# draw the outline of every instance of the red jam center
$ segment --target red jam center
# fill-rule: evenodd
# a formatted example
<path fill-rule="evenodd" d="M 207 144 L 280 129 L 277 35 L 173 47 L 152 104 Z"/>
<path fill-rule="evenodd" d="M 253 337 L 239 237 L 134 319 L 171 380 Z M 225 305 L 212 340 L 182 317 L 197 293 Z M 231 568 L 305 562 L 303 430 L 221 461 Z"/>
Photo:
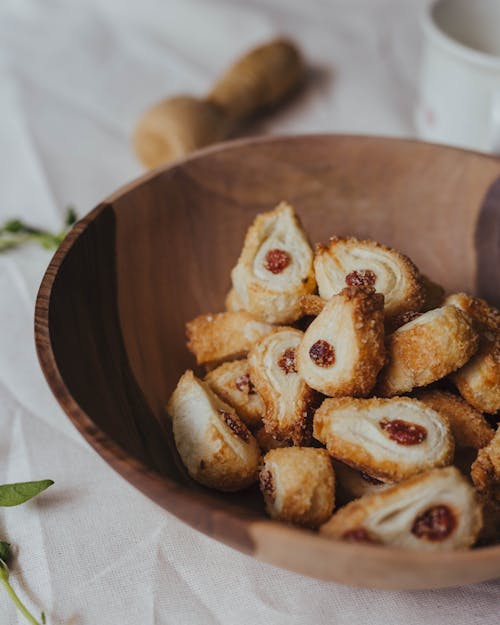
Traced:
<path fill-rule="evenodd" d="M 240 376 L 235 380 L 235 387 L 240 391 L 249 395 L 255 394 L 254 386 L 250 379 L 249 374 L 244 374 Z"/>
<path fill-rule="evenodd" d="M 273 249 L 268 251 L 265 257 L 265 261 L 264 265 L 267 270 L 274 274 L 279 274 L 290 264 L 291 260 L 290 255 L 286 251 L 279 249 Z"/>
<path fill-rule="evenodd" d="M 376 281 L 376 274 L 372 270 L 368 269 L 364 269 L 358 271 L 356 270 L 350 273 L 346 276 L 345 281 L 348 286 L 361 287 L 366 286 L 373 286 Z"/>
<path fill-rule="evenodd" d="M 287 374 L 292 373 L 296 373 L 297 371 L 295 361 L 295 349 L 291 348 L 287 348 L 283 353 L 278 362 L 279 367 Z"/>
<path fill-rule="evenodd" d="M 452 533 L 456 526 L 457 522 L 454 514 L 448 506 L 442 505 L 438 505 L 428 509 L 416 518 L 412 527 L 412 533 L 419 538 L 435 542 L 445 540 Z"/>
<path fill-rule="evenodd" d="M 245 425 L 235 418 L 235 416 L 225 410 L 219 409 L 218 411 L 221 417 L 229 428 L 231 429 L 233 433 L 243 440 L 243 441 L 248 442 L 250 434 L 248 430 Z"/>
<path fill-rule="evenodd" d="M 335 351 L 332 345 L 324 340 L 318 340 L 313 344 L 309 350 L 309 354 L 312 361 L 318 366 L 326 368 L 332 366 L 335 362 Z"/>
<path fill-rule="evenodd" d="M 410 446 L 422 443 L 427 438 L 427 431 L 425 427 L 399 419 L 389 420 L 385 418 L 379 422 L 380 427 L 386 432 L 389 438 L 401 445 Z"/>

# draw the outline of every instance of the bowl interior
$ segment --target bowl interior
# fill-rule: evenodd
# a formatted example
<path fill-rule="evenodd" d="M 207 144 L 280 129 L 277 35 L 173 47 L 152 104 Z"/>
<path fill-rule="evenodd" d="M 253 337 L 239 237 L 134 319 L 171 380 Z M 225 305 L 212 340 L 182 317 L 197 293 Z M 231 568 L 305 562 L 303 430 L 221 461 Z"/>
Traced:
<path fill-rule="evenodd" d="M 224 297 L 230 286 L 230 271 L 237 259 L 246 230 L 256 214 L 286 199 L 295 206 L 313 243 L 326 240 L 333 234 L 372 238 L 399 249 L 411 257 L 424 273 L 450 290 L 464 290 L 498 300 L 498 250 L 490 225 L 498 222 L 500 161 L 477 154 L 408 141 L 346 136 L 312 136 L 239 142 L 208 150 L 178 165 L 149 175 L 116 192 L 76 226 L 54 258 L 41 287 L 37 310 L 37 343 L 42 366 L 59 401 L 97 450 L 140 489 L 192 524 L 207 531 L 198 505 L 186 503 L 203 501 L 206 510 L 217 510 L 246 522 L 264 516 L 257 491 L 224 496 L 205 490 L 188 478 L 175 452 L 163 408 L 181 373 L 195 363 L 185 347 L 184 323 L 198 314 L 223 310 Z M 225 530 L 213 531 L 213 517 L 210 532 L 241 548 L 242 538 L 223 536 Z"/>

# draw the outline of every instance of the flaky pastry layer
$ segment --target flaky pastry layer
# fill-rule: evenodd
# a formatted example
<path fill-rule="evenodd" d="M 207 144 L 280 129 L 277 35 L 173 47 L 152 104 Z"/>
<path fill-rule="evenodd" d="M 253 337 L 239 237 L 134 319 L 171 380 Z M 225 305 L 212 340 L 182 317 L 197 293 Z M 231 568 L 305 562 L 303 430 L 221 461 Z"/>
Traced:
<path fill-rule="evenodd" d="M 314 438 L 326 445 L 328 452 L 335 458 L 358 470 L 386 482 L 397 482 L 434 467 L 450 465 L 453 459 L 454 443 L 447 418 L 421 402 L 407 397 L 397 397 L 389 399 L 374 398 L 368 399 L 338 398 L 325 400 L 315 413 L 313 431 Z"/>
<path fill-rule="evenodd" d="M 482 508 L 478 497 L 474 490 L 454 466 L 433 470 L 413 477 L 382 492 L 367 495 L 350 503 L 338 511 L 319 531 L 325 536 L 342 540 L 392 545 L 397 547 L 421 551 L 447 551 L 466 548 L 472 546 L 476 540 L 482 527 Z"/>
<path fill-rule="evenodd" d="M 387 338 L 388 363 L 380 374 L 376 389 L 377 394 L 383 396 L 392 396 L 411 391 L 414 388 L 424 386 L 442 378 L 463 366 L 478 349 L 479 338 L 468 317 L 456 307 L 447 305 L 427 312 L 402 326 Z"/>
<path fill-rule="evenodd" d="M 260 450 L 254 437 L 232 408 L 211 391 L 207 384 L 195 377 L 192 371 L 188 370 L 183 374 L 167 405 L 167 413 L 171 417 L 174 440 L 181 459 L 191 477 L 203 485 L 222 491 L 236 491 L 246 488 L 256 481 L 260 459 Z"/>
<path fill-rule="evenodd" d="M 313 254 L 303 229 L 293 209 L 289 204 L 282 202 L 272 211 L 258 215 L 246 235 L 242 251 L 238 261 L 231 274 L 234 293 L 226 304 L 234 307 L 234 301 L 263 321 L 275 324 L 284 324 L 293 322 L 301 316 L 300 297 L 315 290 L 316 284 L 313 267 Z"/>
<path fill-rule="evenodd" d="M 315 528 L 326 522 L 331 516 L 335 501 L 335 479 L 331 461 L 326 450 L 301 447 L 289 447 L 270 451 L 265 455 L 260 475 L 260 487 L 264 497 L 267 512 L 272 518 L 311 528 Z"/>
<path fill-rule="evenodd" d="M 271 325 L 258 321 L 249 313 L 245 311 L 201 315 L 186 323 L 187 347 L 196 357 L 197 364 L 211 368 L 225 361 L 229 361 L 244 358 L 256 341 L 267 334 L 273 329 Z"/>
<path fill-rule="evenodd" d="M 383 319 L 383 296 L 368 288 L 345 287 L 342 292 L 332 297 L 306 330 L 297 353 L 297 361 L 299 373 L 310 386 L 323 394 L 331 396 L 364 396 L 370 393 L 374 385 L 378 374 L 385 362 L 384 330 Z"/>

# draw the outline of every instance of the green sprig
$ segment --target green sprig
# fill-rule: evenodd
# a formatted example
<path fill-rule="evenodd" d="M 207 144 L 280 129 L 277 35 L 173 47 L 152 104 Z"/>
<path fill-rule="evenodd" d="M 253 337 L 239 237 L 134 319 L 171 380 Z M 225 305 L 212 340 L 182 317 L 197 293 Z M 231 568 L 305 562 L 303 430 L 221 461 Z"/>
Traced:
<path fill-rule="evenodd" d="M 9 579 L 10 573 L 8 565 L 12 558 L 12 552 L 10 543 L 4 541 L 0 541 L 0 583 L 5 589 L 8 595 L 21 614 L 24 616 L 31 625 L 42 625 L 46 623 L 44 611 L 41 614 L 41 622 L 34 617 L 25 606 L 12 586 Z M 52 480 L 37 481 L 0 485 L 0 506 L 14 506 L 22 504 L 35 496 L 53 484 Z"/>
<path fill-rule="evenodd" d="M 65 218 L 64 227 L 60 232 L 52 232 L 37 228 L 31 226 L 19 219 L 13 219 L 6 221 L 0 229 L 0 253 L 29 242 L 36 242 L 44 248 L 51 250 L 57 249 L 70 229 L 77 222 L 77 216 L 75 211 L 72 207 L 68 207 Z"/>

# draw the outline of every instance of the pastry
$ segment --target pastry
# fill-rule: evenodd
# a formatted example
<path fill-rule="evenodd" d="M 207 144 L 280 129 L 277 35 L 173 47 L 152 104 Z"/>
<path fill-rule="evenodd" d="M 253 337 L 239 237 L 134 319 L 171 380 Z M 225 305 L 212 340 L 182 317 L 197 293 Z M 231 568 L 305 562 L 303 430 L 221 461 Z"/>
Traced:
<path fill-rule="evenodd" d="M 347 287 L 331 298 L 318 316 L 314 319 L 305 332 L 297 354 L 297 363 L 299 372 L 309 386 L 326 395 L 333 396 L 364 396 L 371 392 L 377 376 L 385 361 L 383 313 L 383 296 L 370 288 Z"/>
<path fill-rule="evenodd" d="M 231 289 L 227 295 L 225 301 L 225 305 L 226 311 L 231 312 L 237 312 L 245 309 L 238 295 L 234 289 Z"/>
<path fill-rule="evenodd" d="M 293 322 L 301 316 L 300 297 L 315 290 L 316 284 L 313 267 L 313 254 L 303 230 L 291 206 L 282 202 L 272 211 L 258 215 L 246 235 L 243 248 L 237 264 L 231 274 L 233 287 L 241 306 L 263 321 L 275 324 L 284 324 Z M 232 301 L 236 296 L 230 296 Z"/>
<path fill-rule="evenodd" d="M 500 504 L 500 427 L 488 445 L 479 451 L 477 458 L 472 466 L 471 475 L 474 485 L 479 492 L 491 498 Z"/>
<path fill-rule="evenodd" d="M 354 469 L 348 465 L 342 462 L 334 460 L 333 463 L 336 480 L 336 489 L 339 499 L 343 499 L 346 502 L 364 496 L 364 495 L 384 490 L 392 486 L 392 484 L 383 482 L 368 474 Z"/>
<path fill-rule="evenodd" d="M 271 325 L 258 321 L 246 311 L 201 315 L 186 324 L 186 332 L 188 340 L 187 345 L 190 351 L 195 355 L 197 364 L 207 366 L 211 368 L 225 361 L 229 361 L 245 357 L 254 343 L 273 329 Z"/>
<path fill-rule="evenodd" d="M 350 503 L 341 509 L 325 524 L 319 529 L 322 535 L 333 538 L 348 541 L 391 545 L 397 547 L 420 551 L 446 551 L 471 547 L 476 540 L 482 527 L 482 511 L 478 496 L 466 480 L 454 466 L 433 470 L 413 477 L 382 492 L 367 495 Z"/>
<path fill-rule="evenodd" d="M 461 398 L 449 392 L 435 389 L 427 389 L 417 392 L 416 396 L 419 400 L 447 418 L 457 447 L 462 448 L 470 447 L 477 450 L 487 445 L 495 433 L 483 415 L 471 406 Z"/>
<path fill-rule="evenodd" d="M 272 518 L 311 528 L 315 528 L 326 522 L 333 512 L 335 496 L 335 483 L 334 474 L 330 458 L 325 450 L 301 447 L 289 447 L 269 451 L 264 457 L 259 479 L 260 487 L 264 497 L 267 512 Z"/>
<path fill-rule="evenodd" d="M 359 240 L 353 237 L 332 237 L 327 245 L 316 245 L 314 264 L 319 293 L 322 298 L 328 300 L 335 294 L 339 293 L 345 286 L 370 286 L 384 295 L 385 316 L 392 318 L 403 312 L 420 310 L 426 298 L 419 271 L 409 258 L 390 248 L 370 240 Z"/>
<path fill-rule="evenodd" d="M 290 440 L 297 445 L 308 443 L 311 435 L 312 417 L 317 400 L 317 395 L 297 373 L 296 362 L 296 350 L 304 334 L 299 330 L 285 327 L 275 329 L 255 345 L 250 352 L 248 358 L 251 378 L 265 405 L 263 420 L 267 432 L 280 440 Z"/>
<path fill-rule="evenodd" d="M 325 305 L 327 300 L 326 300 L 315 294 L 309 294 L 301 296 L 300 303 L 302 314 L 306 316 L 318 316 L 323 309 Z"/>
<path fill-rule="evenodd" d="M 231 407 L 214 394 L 206 384 L 194 376 L 193 372 L 189 370 L 182 375 L 167 405 L 167 412 L 172 419 L 172 426 L 175 443 L 181 459 L 191 477 L 203 485 L 222 491 L 237 491 L 248 487 L 256 481 L 260 459 L 260 451 L 255 439 Z"/>
<path fill-rule="evenodd" d="M 468 314 L 473 321 L 480 337 L 480 344 L 478 352 L 460 369 L 453 374 L 451 378 L 462 396 L 470 404 L 479 410 L 492 414 L 500 410 L 500 310 L 490 306 L 483 300 L 459 292 L 448 297 L 446 302 L 459 308 Z"/>
<path fill-rule="evenodd" d="M 326 445 L 328 452 L 335 458 L 358 470 L 386 482 L 397 482 L 432 468 L 452 464 L 454 444 L 447 418 L 416 399 L 398 397 L 389 399 L 372 398 L 368 399 L 338 398 L 325 400 L 315 413 L 313 434 L 315 439 Z"/>
<path fill-rule="evenodd" d="M 262 416 L 264 413 L 264 405 L 253 384 L 250 377 L 249 368 L 247 359 L 224 363 L 208 373 L 205 378 L 205 380 L 211 389 L 224 401 L 233 407 L 242 420 L 250 427 L 254 427 L 260 424 Z"/>
<path fill-rule="evenodd" d="M 467 402 L 479 410 L 492 414 L 500 410 L 500 333 L 493 342 L 482 339 L 480 348 L 476 355 L 464 366 L 453 374 L 451 378 L 462 396 Z"/>
<path fill-rule="evenodd" d="M 265 426 L 261 426 L 255 431 L 254 435 L 260 448 L 263 453 L 266 453 L 272 449 L 276 449 L 291 446 L 291 441 L 287 440 L 280 440 L 274 437 L 273 435 L 266 431 Z"/>
<path fill-rule="evenodd" d="M 490 332 L 494 333 L 500 331 L 500 311 L 496 308 L 488 304 L 485 300 L 471 296 L 465 293 L 455 293 L 447 297 L 444 301 L 444 305 L 453 305 L 459 308 L 469 315 L 476 324 L 480 332 Z"/>
<path fill-rule="evenodd" d="M 454 306 L 447 305 L 424 313 L 402 326 L 390 335 L 387 340 L 388 363 L 379 376 L 376 393 L 382 396 L 392 396 L 411 391 L 413 388 L 427 385 L 462 367 L 476 352 L 479 340 L 470 320 L 463 312 Z"/>

